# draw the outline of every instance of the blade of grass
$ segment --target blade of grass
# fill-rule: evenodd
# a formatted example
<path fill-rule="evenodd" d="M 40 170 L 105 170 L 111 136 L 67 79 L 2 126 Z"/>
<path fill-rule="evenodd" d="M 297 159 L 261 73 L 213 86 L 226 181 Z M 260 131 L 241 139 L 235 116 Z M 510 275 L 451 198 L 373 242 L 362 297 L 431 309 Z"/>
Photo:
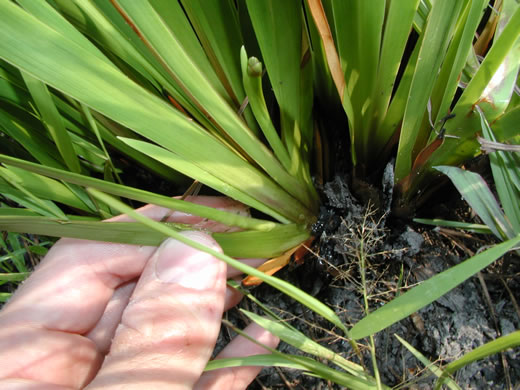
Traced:
<path fill-rule="evenodd" d="M 502 240 L 509 238 L 513 238 L 515 234 L 514 230 L 510 223 L 505 217 L 503 212 L 488 186 L 479 174 L 463 170 L 457 167 L 439 166 L 434 168 L 447 175 L 453 183 L 461 195 L 468 203 L 482 220 L 492 231 L 495 236 Z"/>
<path fill-rule="evenodd" d="M 227 233 L 214 233 L 213 236 L 222 247 L 227 249 L 225 253 L 230 256 L 235 257 L 248 257 L 269 258 L 281 255 L 286 251 L 298 245 L 308 239 L 310 234 L 307 230 L 296 224 L 289 224 L 287 225 L 280 225 L 268 231 L 246 231 Z M 247 252 L 247 256 L 243 255 Z"/>
<path fill-rule="evenodd" d="M 197 35 L 205 52 L 226 89 L 236 110 L 240 105 L 245 97 L 240 68 L 240 61 L 238 54 L 243 43 L 236 8 L 231 0 L 209 2 L 198 0 L 181 0 L 182 4 Z"/>
<path fill-rule="evenodd" d="M 520 346 L 520 330 L 516 331 L 489 342 L 467 353 L 462 357 L 447 365 L 444 369 L 443 374 L 436 383 L 435 390 L 439 390 L 444 383 L 450 379 L 447 376 L 475 361 L 482 359 L 506 350 L 510 348 L 514 348 Z"/>
<path fill-rule="evenodd" d="M 400 335 L 395 334 L 395 336 L 414 356 L 431 372 L 438 377 L 442 377 L 444 371 L 440 368 L 434 363 L 429 361 L 423 354 L 406 341 L 399 336 Z M 462 390 L 451 378 L 447 378 L 446 384 L 450 389 L 455 390 Z"/>
<path fill-rule="evenodd" d="M 23 8 L 40 20 L 44 20 L 57 31 L 66 36 L 76 44 L 80 46 L 90 54 L 105 62 L 108 65 L 112 65 L 108 59 L 90 42 L 84 38 L 78 30 L 76 29 L 61 16 L 48 2 L 43 1 L 21 0 L 16 2 L 23 6 Z"/>
<path fill-rule="evenodd" d="M 16 140 L 34 159 L 46 165 L 58 168 L 64 167 L 65 165 L 55 146 L 45 135 L 45 130 L 41 123 L 38 123 L 35 118 L 29 117 L 16 110 L 13 106 L 9 106 L 4 110 L 0 110 L 0 127 L 4 133 Z"/>
<path fill-rule="evenodd" d="M 373 334 L 386 328 L 396 322 L 419 310 L 440 297 L 470 277 L 495 261 L 520 243 L 520 235 L 495 246 L 427 280 L 391 301 L 362 319 L 351 328 L 350 333 L 350 337 L 356 340 Z"/>
<path fill-rule="evenodd" d="M 304 334 L 289 326 L 280 320 L 274 321 L 243 309 L 239 310 L 246 315 L 251 320 L 278 337 L 283 341 L 293 346 L 301 351 L 329 361 L 345 369 L 352 375 L 361 379 L 374 383 L 374 379 L 365 373 L 362 367 L 345 359 L 340 355 L 326 348 L 304 335 Z"/>
<path fill-rule="evenodd" d="M 307 0 L 307 3 L 317 30 L 319 34 L 330 73 L 342 102 L 345 111 L 349 119 L 354 117 L 354 111 L 349 96 L 344 94 L 345 88 L 345 81 L 338 53 L 336 49 L 333 37 L 333 32 L 330 25 L 324 8 L 321 0 Z"/>
<path fill-rule="evenodd" d="M 282 2 L 274 0 L 247 0 L 246 4 L 260 49 L 270 83 L 280 110 L 280 123 L 282 140 L 290 157 L 291 167 L 288 171 L 307 184 L 308 189 L 311 199 L 318 199 L 310 182 L 304 157 L 312 147 L 312 132 L 311 119 L 313 95 L 312 84 L 309 79 L 310 63 L 307 57 L 307 38 L 302 29 L 302 11 L 300 2 L 296 0 L 290 0 Z"/>
<path fill-rule="evenodd" d="M 61 12 L 74 22 L 78 29 L 82 31 L 107 51 L 116 55 L 130 67 L 135 78 L 141 80 L 141 85 L 149 83 L 159 91 L 164 90 L 201 123 L 206 123 L 202 114 L 189 101 L 180 88 L 169 80 L 168 76 L 151 54 L 148 49 L 109 1 L 95 1 L 95 6 L 92 2 L 83 0 L 74 2 L 66 0 L 55 0 Z M 173 14 L 177 16 L 174 25 L 184 33 L 182 43 L 188 46 L 191 53 L 199 59 L 203 59 L 202 63 L 198 62 L 199 66 L 204 66 L 205 73 L 217 89 L 220 85 L 220 90 L 224 91 L 201 49 L 198 41 L 190 26 L 181 8 L 177 3 L 169 2 L 168 13 L 163 15 L 168 18 Z"/>
<path fill-rule="evenodd" d="M 99 144 L 102 149 L 106 159 L 106 161 L 112 173 L 113 173 L 119 184 L 122 184 L 122 181 L 114 165 L 106 148 L 102 138 L 96 122 L 93 117 L 88 107 L 80 103 L 82 111 L 85 116 L 90 127 L 94 134 L 95 134 Z"/>
<path fill-rule="evenodd" d="M 372 118 L 373 128 L 377 129 L 385 118 L 395 85 L 396 79 L 415 14 L 420 0 L 407 0 L 409 1 L 391 2 L 388 9 L 384 28 L 380 62 L 377 77 L 374 98 L 375 100 L 372 106 Z M 381 144 L 380 149 L 386 144 L 388 138 L 384 139 L 381 137 L 373 137 L 372 141 Z"/>
<path fill-rule="evenodd" d="M 10 293 L 8 293 L 0 292 L 0 302 L 7 302 L 10 298 L 12 294 Z"/>
<path fill-rule="evenodd" d="M 273 352 L 273 354 L 267 355 L 257 355 L 239 358 L 232 358 L 216 359 L 209 362 L 204 371 L 214 370 L 222 368 L 248 366 L 272 366 L 292 368 L 301 370 L 304 374 L 322 378 L 333 382 L 348 389 L 359 390 L 373 390 L 377 388 L 370 383 L 333 369 L 323 364 L 306 357 Z M 385 386 L 384 389 L 390 389 Z"/>
<path fill-rule="evenodd" d="M 293 146 L 296 141 L 293 136 L 294 122 L 300 122 L 299 127 L 305 132 L 303 128 L 308 123 L 301 123 L 301 96 L 305 95 L 308 99 L 312 99 L 312 91 L 302 91 L 300 83 L 301 77 L 302 39 L 301 6 L 299 0 L 289 0 L 281 2 L 274 0 L 246 0 L 246 4 L 261 51 L 266 70 L 279 106 L 282 131 L 282 137 L 292 158 L 296 158 L 299 153 L 293 154 Z"/>
<path fill-rule="evenodd" d="M 9 188 L 5 194 L 5 195 L 12 198 L 24 206 L 32 209 L 45 215 L 60 218 L 66 220 L 67 218 L 60 208 L 55 205 L 52 201 L 38 198 L 30 191 L 25 188 L 22 184 L 22 179 L 17 176 L 16 173 L 6 168 L 0 168 L 0 177 L 12 186 L 19 193 L 23 194 L 23 198 L 17 198 L 15 193 L 10 193 Z"/>
<path fill-rule="evenodd" d="M 449 139 L 434 153 L 423 169 L 427 170 L 436 165 L 458 165 L 467 160 L 468 157 L 473 157 L 478 151 L 479 146 L 474 133 L 480 125 L 479 117 L 473 114 L 473 106 L 478 103 L 488 85 L 508 54 L 512 52 L 517 53 L 517 48 L 520 43 L 520 6 L 515 11 L 503 31 L 490 48 L 478 70 L 463 92 L 452 112 L 457 116 L 446 123 L 447 134 L 453 134 L 461 139 Z M 426 175 L 419 175 L 420 180 Z"/>
<path fill-rule="evenodd" d="M 46 177 L 28 172 L 25 170 L 17 168 L 13 166 L 8 166 L 9 170 L 14 173 L 19 180 L 21 185 L 36 197 L 62 203 L 77 209 L 90 213 L 94 211 L 78 198 L 74 192 L 58 181 L 50 179 Z M 7 186 L 5 182 L 0 181 L 0 191 L 3 193 L 8 193 L 12 191 L 17 191 L 12 186 Z"/>
<path fill-rule="evenodd" d="M 30 274 L 30 272 L 19 272 L 17 273 L 0 273 L 0 282 L 19 282 L 25 280 Z"/>
<path fill-rule="evenodd" d="M 427 24 L 425 28 L 417 63 L 411 85 L 408 97 L 401 130 L 395 168 L 395 178 L 397 183 L 410 173 L 415 156 L 414 149 L 417 138 L 421 137 L 420 128 L 430 95 L 433 89 L 436 78 L 431 76 L 437 74 L 448 47 L 449 42 L 462 5 L 462 1 L 441 2 L 437 1 L 433 5 L 429 15 Z"/>
<path fill-rule="evenodd" d="M 274 222 L 245 217 L 208 207 L 161 195 L 156 194 L 142 190 L 113 183 L 89 177 L 28 162 L 3 155 L 0 155 L 0 162 L 6 163 L 15 166 L 46 176 L 65 181 L 82 186 L 88 186 L 118 196 L 146 203 L 156 204 L 160 206 L 210 219 L 224 224 L 230 226 L 236 226 L 245 229 L 269 231 L 278 225 Z"/>
<path fill-rule="evenodd" d="M 15 233 L 9 232 L 7 235 L 7 247 L 11 247 L 11 260 L 17 272 L 23 273 L 27 273 L 28 269 L 25 262 L 25 254 L 27 253 L 27 249 L 23 244 L 24 236 Z M 13 251 L 23 251 L 23 254 L 14 255 Z"/>
<path fill-rule="evenodd" d="M 287 329 L 299 333 L 299 331 L 281 318 L 266 305 L 260 301 L 248 290 L 234 280 L 228 280 L 228 285 L 238 291 L 246 297 L 253 302 L 259 307 L 271 318 L 278 322 L 283 324 Z M 361 376 L 369 379 L 371 378 L 364 373 L 363 367 L 345 359 L 338 355 L 334 362 L 346 371 L 355 376 Z"/>
<path fill-rule="evenodd" d="M 65 237 L 99 241 L 138 245 L 157 246 L 168 236 L 146 228 L 142 224 L 133 222 L 106 222 L 93 219 L 80 219 L 68 215 L 69 220 L 65 220 L 54 217 L 27 215 L 21 215 L 17 213 L 1 212 L 0 217 L 0 227 L 4 230 L 21 233 L 26 233 L 58 237 Z M 308 238 L 308 232 L 303 232 L 297 225 L 284 225 L 268 231 L 250 231 L 245 236 L 237 233 L 214 233 L 213 236 L 226 253 L 241 258 L 269 258 L 277 256 Z M 194 229 L 191 225 L 186 225 L 163 223 L 168 226 L 173 226 L 179 230 Z"/>
<path fill-rule="evenodd" d="M 432 107 L 432 116 L 434 124 L 438 124 L 442 118 L 449 114 L 450 107 L 453 103 L 461 73 L 466 65 L 468 57 L 468 53 L 471 53 L 474 36 L 481 21 L 483 13 L 488 2 L 487 0 L 479 0 L 477 1 L 467 2 L 463 11 L 457 23 L 456 30 L 445 57 L 430 100 Z M 430 137 L 430 142 L 436 135 L 433 131 Z"/>
<path fill-rule="evenodd" d="M 221 175 L 216 177 L 211 172 L 206 170 L 198 162 L 192 163 L 183 159 L 179 156 L 153 144 L 135 140 L 121 138 L 122 141 L 135 148 L 141 152 L 186 175 L 230 197 L 269 215 L 281 222 L 286 223 L 292 220 L 291 213 L 298 221 L 306 210 L 296 200 L 286 193 L 275 189 L 274 183 L 267 178 L 259 176 L 257 172 L 253 173 L 252 166 L 247 186 L 251 190 L 243 190 L 244 171 L 236 170 L 232 176 L 228 169 L 228 174 L 226 178 L 227 182 L 220 180 Z M 265 188 L 270 187 L 275 191 L 265 197 Z M 279 205 L 288 210 L 279 210 L 283 213 L 280 213 L 272 205 Z M 213 163 L 213 169 L 222 164 L 221 161 L 215 160 Z M 212 169 L 214 172 L 219 170 Z M 297 212 L 301 213 L 296 216 Z"/>
<path fill-rule="evenodd" d="M 509 51 L 480 98 L 481 101 L 491 104 L 482 106 L 488 121 L 492 122 L 500 116 L 505 111 L 508 106 L 515 88 L 517 77 L 520 67 L 520 42 L 515 42 L 515 49 Z M 505 30 L 508 23 L 513 16 L 515 12 L 520 10 L 520 5 L 515 1 L 509 1 L 507 0 L 502 2 L 501 9 L 499 15 L 493 40 L 495 42 Z"/>
<path fill-rule="evenodd" d="M 489 154 L 489 158 L 496 190 L 505 214 L 512 227 L 515 232 L 520 232 L 520 211 L 518 206 L 520 201 L 520 178 L 519 167 L 511 152 L 496 151 Z M 479 114 L 484 138 L 490 141 L 497 141 L 480 107 L 476 106 L 477 111 Z"/>
<path fill-rule="evenodd" d="M 482 224 L 468 223 L 455 221 L 451 221 L 440 219 L 430 219 L 414 218 L 413 221 L 419 223 L 427 224 L 428 225 L 448 227 L 470 231 L 477 233 L 486 234 L 492 234 L 492 231 L 486 225 Z"/>

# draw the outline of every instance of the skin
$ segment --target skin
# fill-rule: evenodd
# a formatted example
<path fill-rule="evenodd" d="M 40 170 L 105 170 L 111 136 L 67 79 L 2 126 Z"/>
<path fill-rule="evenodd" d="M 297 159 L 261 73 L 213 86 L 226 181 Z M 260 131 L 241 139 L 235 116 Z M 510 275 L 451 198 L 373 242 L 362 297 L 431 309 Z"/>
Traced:
<path fill-rule="evenodd" d="M 212 256 L 198 251 L 172 239 L 168 239 L 159 248 L 97 242 L 62 238 L 51 249 L 34 272 L 18 290 L 0 312 L 0 388 L 5 390 L 18 389 L 30 390 L 101 389 L 245 389 L 260 371 L 259 367 L 241 367 L 202 372 L 212 354 L 219 331 L 223 312 L 237 303 L 241 298 L 237 292 L 226 287 L 226 279 L 238 276 L 238 272 Z M 149 205 L 138 211 L 159 221 L 166 215 L 171 222 L 189 223 L 214 231 L 226 231 L 228 227 L 203 221 L 196 217 Z M 266 349 L 238 336 L 216 358 L 245 356 L 266 353 Z M 248 211 L 241 205 L 226 198 L 196 197 L 190 201 L 246 215 Z M 262 343 L 274 348 L 279 343 L 277 338 L 256 325 L 251 325 L 244 331 Z M 198 230 L 184 233 L 190 238 L 218 250 L 219 246 L 210 235 Z M 249 259 L 243 261 L 257 267 L 263 260 Z M 119 216 L 112 220 L 129 221 L 127 216 Z"/>

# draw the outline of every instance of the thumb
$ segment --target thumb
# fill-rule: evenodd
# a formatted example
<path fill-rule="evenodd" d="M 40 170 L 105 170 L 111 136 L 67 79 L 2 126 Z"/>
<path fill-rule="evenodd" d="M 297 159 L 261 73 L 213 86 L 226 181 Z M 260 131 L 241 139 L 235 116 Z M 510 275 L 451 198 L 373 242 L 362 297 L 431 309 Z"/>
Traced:
<path fill-rule="evenodd" d="M 201 252 L 173 239 L 167 239 L 149 259 L 117 329 L 109 352 L 100 371 L 88 389 L 190 389 L 200 376 L 211 355 L 218 335 L 223 311 L 226 286 L 226 265 L 211 255 Z M 201 232 L 184 232 L 185 236 L 215 249 L 221 250 L 213 238 Z"/>

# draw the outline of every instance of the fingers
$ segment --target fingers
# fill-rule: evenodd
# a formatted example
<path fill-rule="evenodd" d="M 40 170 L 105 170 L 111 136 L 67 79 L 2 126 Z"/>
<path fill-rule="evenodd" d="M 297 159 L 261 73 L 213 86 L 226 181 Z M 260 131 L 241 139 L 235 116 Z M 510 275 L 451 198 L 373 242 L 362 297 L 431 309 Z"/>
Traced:
<path fill-rule="evenodd" d="M 47 384 L 36 381 L 21 379 L 7 379 L 5 380 L 0 380 L 0 388 L 3 390 L 73 390 L 77 389 L 66 386 L 62 386 L 51 384 Z"/>
<path fill-rule="evenodd" d="M 114 388 L 137 389 L 185 389 L 190 388 L 200 376 L 213 350 L 220 326 L 221 317 L 223 312 L 226 286 L 226 267 L 224 263 L 210 255 L 196 250 L 177 241 L 169 239 L 162 244 L 147 264 L 121 319 L 121 323 L 117 329 L 109 352 L 98 375 L 88 388 L 93 389 L 110 389 Z M 185 236 L 218 250 L 218 245 L 211 237 L 199 232 L 185 232 Z"/>
<path fill-rule="evenodd" d="M 257 366 L 246 366 L 214 370 L 205 372 L 194 386 L 194 390 L 218 390 L 222 389 L 235 390 L 243 390 L 249 385 L 258 374 L 262 368 Z M 238 336 L 228 344 L 216 358 L 217 359 L 236 357 L 242 357 L 269 353 L 269 351 L 241 336 Z M 276 348 L 279 342 L 278 338 L 259 326 L 253 323 L 248 326 L 244 331 L 248 335 L 259 342 L 271 348 Z"/>
<path fill-rule="evenodd" d="M 107 350 L 113 330 L 118 322 L 122 307 L 130 294 L 131 287 L 125 290 L 125 285 L 139 276 L 148 260 L 157 248 L 68 239 L 61 239 L 51 250 L 34 273 L 18 290 L 0 313 L 0 368 L 0 378 L 24 378 L 78 388 L 89 382 L 101 363 L 104 356 L 99 352 Z M 146 206 L 138 211 L 156 219 L 164 217 L 169 210 L 153 206 Z M 178 222 L 193 221 L 193 216 L 175 212 L 169 219 Z M 197 199 L 199 203 L 210 203 L 213 207 L 219 203 L 215 198 Z M 112 307 L 106 307 L 109 302 L 117 301 L 120 290 L 120 302 Z M 225 200 L 223 207 L 232 207 L 230 200 Z M 91 339 L 79 335 L 88 333 Z M 118 220 L 124 220 L 127 216 L 119 216 Z"/>
<path fill-rule="evenodd" d="M 126 306 L 135 287 L 136 282 L 128 282 L 117 289 L 108 303 L 104 313 L 98 322 L 92 330 L 84 335 L 89 338 L 96 344 L 99 351 L 105 356 L 108 352 L 117 326 L 120 322 L 123 311 Z M 243 297 L 241 293 L 235 289 L 227 286 L 225 298 L 224 311 L 226 311 L 238 304 Z"/>
<path fill-rule="evenodd" d="M 97 346 L 99 352 L 105 356 L 108 352 L 117 326 L 120 322 L 122 314 L 135 288 L 137 281 L 129 281 L 115 290 L 113 295 L 106 306 L 105 310 L 103 314 L 92 330 L 85 334 L 85 336 L 92 340 Z"/>
<path fill-rule="evenodd" d="M 37 328 L 30 326 L 0 326 L 0 378 L 16 380 L 27 380 L 47 384 L 69 387 L 76 389 L 81 388 L 91 380 L 99 368 L 102 362 L 102 357 L 98 352 L 93 342 L 85 337 L 76 334 Z M 4 382 L 0 379 L 0 388 L 5 389 Z"/>
<path fill-rule="evenodd" d="M 132 245 L 105 243 L 72 239 L 62 239 L 52 248 L 33 274 L 18 290 L 0 313 L 0 324 L 31 324 L 49 329 L 78 333 L 88 333 L 99 321 L 115 289 L 140 275 L 148 259 L 155 251 L 155 247 L 139 247 Z M 239 213 L 248 211 L 241 204 L 226 198 L 208 197 L 197 197 L 190 200 L 194 202 Z M 155 219 L 160 219 L 169 214 L 170 210 L 148 204 L 138 211 L 143 214 Z M 174 222 L 204 224 L 209 222 L 185 213 L 173 212 L 167 219 Z M 130 220 L 124 215 L 111 219 L 119 221 Z"/>

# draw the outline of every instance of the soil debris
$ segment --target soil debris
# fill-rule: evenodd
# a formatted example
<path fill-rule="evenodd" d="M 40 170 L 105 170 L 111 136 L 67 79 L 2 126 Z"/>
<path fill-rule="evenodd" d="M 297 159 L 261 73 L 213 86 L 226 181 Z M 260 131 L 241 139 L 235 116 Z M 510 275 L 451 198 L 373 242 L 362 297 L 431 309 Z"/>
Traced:
<path fill-rule="evenodd" d="M 337 177 L 322 190 L 326 197 L 313 232 L 317 243 L 303 265 L 288 267 L 276 275 L 313 295 L 333 308 L 345 324 L 351 326 L 365 316 L 358 256 L 360 249 L 359 243 L 362 239 L 367 261 L 365 266 L 366 288 L 369 293 L 369 307 L 371 312 L 413 286 L 466 259 L 468 255 L 447 236 L 434 229 L 393 221 L 387 214 L 391 200 L 391 192 L 383 197 L 384 210 L 374 210 L 372 206 L 361 204 L 352 194 L 345 178 Z M 496 329 L 477 277 L 471 278 L 422 310 L 375 335 L 375 344 L 378 368 L 384 385 L 410 389 L 432 389 L 436 378 L 393 335 L 399 335 L 434 363 L 444 365 L 485 343 L 520 328 L 520 319 L 515 307 L 520 289 L 520 262 L 516 254 L 511 254 L 482 272 L 497 316 L 499 330 Z M 323 319 L 283 294 L 264 284 L 252 290 L 255 297 L 264 303 L 286 321 L 312 339 L 373 372 L 368 342 L 361 342 L 362 362 L 354 353 L 348 341 Z M 458 371 L 454 379 L 462 389 L 505 389 L 520 383 L 520 349 L 515 349 L 471 364 Z M 265 368 L 248 389 L 339 389 L 340 387 L 291 369 Z M 243 328 L 248 322 L 236 309 L 228 313 L 228 320 Z M 482 239 L 469 239 L 463 244 L 475 251 L 482 245 Z M 286 353 L 302 355 L 297 349 L 282 342 L 278 350 Z M 245 298 L 240 307 L 262 314 L 260 310 Z M 230 338 L 229 330 L 223 330 L 220 341 L 224 345 Z"/>

